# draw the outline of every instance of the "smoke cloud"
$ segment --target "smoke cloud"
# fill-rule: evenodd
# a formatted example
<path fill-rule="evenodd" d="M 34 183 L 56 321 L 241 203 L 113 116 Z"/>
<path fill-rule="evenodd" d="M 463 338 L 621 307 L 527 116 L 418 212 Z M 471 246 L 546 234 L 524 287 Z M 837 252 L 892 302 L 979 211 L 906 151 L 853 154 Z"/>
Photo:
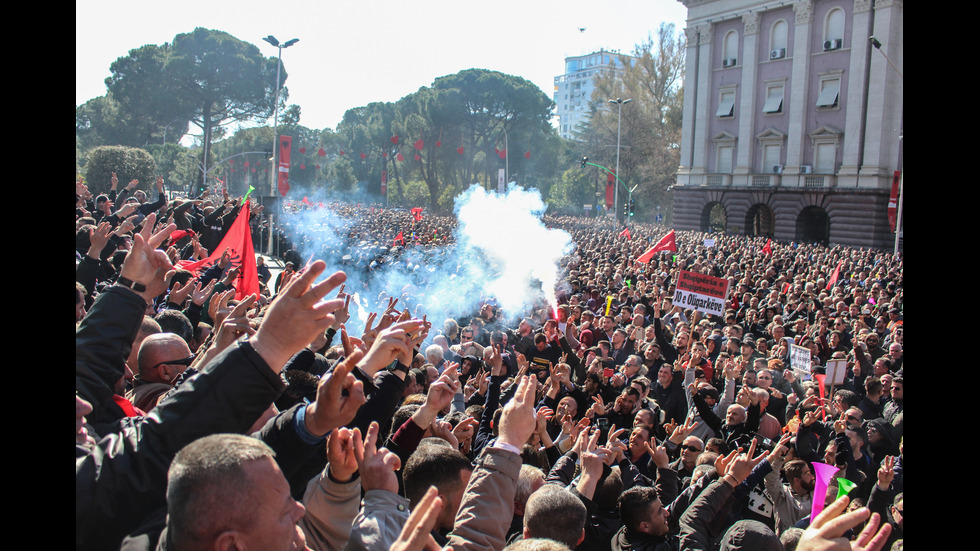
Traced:
<path fill-rule="evenodd" d="M 359 218 L 342 216 L 330 209 L 305 210 L 285 215 L 284 228 L 304 262 L 311 257 L 324 260 L 328 267 L 326 275 L 342 269 L 348 276 L 346 291 L 353 294 L 351 318 L 347 324 L 352 333 L 363 329 L 368 312 L 382 310 L 388 296 L 400 299 L 397 308 L 409 307 L 415 316 L 426 315 L 438 328 L 447 317 L 463 322 L 476 313 L 486 300 L 503 309 L 501 313 L 509 323 L 546 304 L 555 305 L 555 288 L 559 280 L 559 259 L 572 250 L 572 236 L 563 230 L 546 228 L 540 218 L 547 208 L 537 189 L 526 190 L 511 183 L 504 194 L 487 191 L 475 184 L 455 198 L 455 210 L 459 223 L 454 234 L 455 242 L 442 245 L 392 247 L 391 241 L 369 240 L 356 228 Z M 393 231 L 403 231 L 408 243 L 412 229 L 407 225 Z M 309 197 L 315 204 L 322 197 Z"/>

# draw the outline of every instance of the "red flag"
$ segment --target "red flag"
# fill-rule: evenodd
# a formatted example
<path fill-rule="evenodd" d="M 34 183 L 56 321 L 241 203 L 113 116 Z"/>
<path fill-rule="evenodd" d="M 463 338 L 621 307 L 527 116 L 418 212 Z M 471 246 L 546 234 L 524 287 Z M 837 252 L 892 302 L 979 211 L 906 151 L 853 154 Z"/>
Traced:
<path fill-rule="evenodd" d="M 411 208 L 411 212 L 414 218 L 417 222 L 422 220 L 422 213 L 423 209 L 421 207 Z"/>
<path fill-rule="evenodd" d="M 893 176 L 893 180 L 891 193 L 887 207 L 887 213 L 890 226 L 892 232 L 896 231 L 897 213 L 897 203 L 901 171 L 894 171 Z"/>
<path fill-rule="evenodd" d="M 311 201 L 309 200 L 307 196 L 304 196 L 302 203 L 308 206 L 313 206 Z"/>
<path fill-rule="evenodd" d="M 326 151 L 322 148 L 319 148 L 317 154 L 318 156 L 322 157 L 326 155 Z"/>
<path fill-rule="evenodd" d="M 300 147 L 299 150 L 300 153 L 305 153 L 306 149 L 305 147 Z M 233 164 L 233 161 L 232 162 Z"/>
<path fill-rule="evenodd" d="M 524 155 L 525 158 L 529 160 L 531 156 L 531 155 L 530 151 L 526 151 Z"/>
<path fill-rule="evenodd" d="M 399 161 L 404 161 L 404 156 L 400 153 L 398 153 L 396 158 L 398 162 Z"/>
<path fill-rule="evenodd" d="M 288 178 L 290 166 L 291 137 L 283 135 L 279 137 L 280 142 L 279 147 L 278 185 L 278 190 L 282 197 L 286 195 L 290 187 L 288 183 Z"/>
<path fill-rule="evenodd" d="M 463 155 L 464 153 L 464 148 L 465 147 L 461 146 L 457 148 L 457 152 L 459 155 Z"/>
<path fill-rule="evenodd" d="M 400 231 L 395 238 L 393 242 L 393 246 L 397 245 L 400 241 L 404 246 L 405 241 L 402 230 Z"/>
<path fill-rule="evenodd" d="M 424 145 L 424 143 L 423 139 L 420 139 L 413 143 L 415 149 L 419 151 L 423 149 Z"/>
<path fill-rule="evenodd" d="M 360 152 L 360 157 L 362 160 L 366 158 L 367 155 L 366 154 L 362 152 L 361 154 Z"/>
<path fill-rule="evenodd" d="M 840 260 L 837 266 L 831 276 L 826 286 L 826 290 L 830 290 L 833 286 L 838 280 L 843 261 L 844 260 Z"/>
<path fill-rule="evenodd" d="M 675 236 L 675 231 L 673 229 L 667 234 L 655 245 L 636 259 L 636 262 L 648 263 L 657 252 L 668 251 L 676 252 L 677 250 Z"/>
<path fill-rule="evenodd" d="M 192 230 L 175 230 L 170 236 L 171 242 L 176 242 L 183 238 L 187 236 L 193 236 L 197 234 Z"/>
<path fill-rule="evenodd" d="M 762 249 L 762 253 L 770 255 L 772 254 L 771 241 L 771 239 L 768 239 L 766 243 Z"/>
<path fill-rule="evenodd" d="M 618 235 L 621 237 L 625 237 L 626 239 L 631 240 L 631 234 L 628 227 L 627 227 Z"/>
<path fill-rule="evenodd" d="M 783 287 L 782 291 L 780 291 L 784 294 L 789 292 L 792 288 L 792 286 L 790 282 L 786 282 Z"/>
<path fill-rule="evenodd" d="M 341 149 L 339 152 L 340 155 L 345 155 L 345 151 Z"/>
<path fill-rule="evenodd" d="M 396 146 L 398 143 L 399 139 L 398 135 L 393 135 L 390 139 L 391 143 L 395 144 Z"/>
<path fill-rule="evenodd" d="M 504 149 L 498 151 L 498 154 L 501 159 L 505 159 L 507 155 L 506 149 Z"/>
<path fill-rule="evenodd" d="M 257 274 L 255 256 L 249 224 L 250 210 L 250 202 L 246 202 L 232 225 L 225 236 L 208 258 L 196 262 L 188 261 L 179 261 L 177 267 L 191 272 L 195 275 L 217 263 L 226 249 L 229 251 L 232 265 L 240 268 L 238 279 L 234 283 L 237 292 L 235 298 L 240 300 L 251 294 L 259 294 L 259 284 Z"/>

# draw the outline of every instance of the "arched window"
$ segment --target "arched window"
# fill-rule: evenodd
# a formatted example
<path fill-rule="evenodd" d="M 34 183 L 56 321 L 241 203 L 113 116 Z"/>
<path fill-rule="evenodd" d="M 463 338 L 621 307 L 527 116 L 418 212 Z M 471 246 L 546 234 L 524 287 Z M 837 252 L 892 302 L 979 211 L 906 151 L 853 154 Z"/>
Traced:
<path fill-rule="evenodd" d="M 824 37 L 824 50 L 831 50 L 841 48 L 843 44 L 845 20 L 845 14 L 843 10 L 839 8 L 834 8 L 828 12 L 825 20 Z"/>
<path fill-rule="evenodd" d="M 734 30 L 728 32 L 725 36 L 723 46 L 723 67 L 731 67 L 737 65 L 738 51 L 738 33 Z"/>
<path fill-rule="evenodd" d="M 787 56 L 787 48 L 788 26 L 785 20 L 778 20 L 772 26 L 770 36 L 770 59 L 780 59 Z"/>

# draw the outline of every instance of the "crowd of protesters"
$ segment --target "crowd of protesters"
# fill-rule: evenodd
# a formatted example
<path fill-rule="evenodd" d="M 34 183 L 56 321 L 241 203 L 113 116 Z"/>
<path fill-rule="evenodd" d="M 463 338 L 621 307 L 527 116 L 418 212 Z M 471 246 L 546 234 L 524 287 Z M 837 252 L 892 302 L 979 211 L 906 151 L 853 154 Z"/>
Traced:
<path fill-rule="evenodd" d="M 345 224 L 341 240 L 300 258 L 311 238 L 286 222 L 273 230 L 287 268 L 276 277 L 259 261 L 260 293 L 235 299 L 241 261 L 225 256 L 196 273 L 175 268 L 178 261 L 208 259 L 239 214 L 244 201 L 226 196 L 168 199 L 161 180 L 155 183 L 156 199 L 133 180 L 121 190 L 114 175 L 109 193 L 93 196 L 81 179 L 76 184 L 76 548 L 91 549 L 578 549 L 589 550 L 748 549 L 901 549 L 903 538 L 903 260 L 887 252 L 676 231 L 676 251 L 661 252 L 644 264 L 634 261 L 670 230 L 661 226 L 632 224 L 628 235 L 608 219 L 545 216 L 544 223 L 570 233 L 575 249 L 563 257 L 556 302 L 507 313 L 489 296 L 464 311 L 422 311 L 413 287 L 378 297 L 364 324 L 356 324 L 349 281 L 415 250 L 436 253 L 454 240 L 454 218 L 354 204 L 298 205 L 295 210 L 327 209 Z M 681 270 L 729 280 L 724 316 L 710 316 L 672 303 Z M 847 362 L 843 385 L 821 388 L 816 379 L 834 359 Z M 260 208 L 250 208 L 255 243 L 267 241 L 269 228 Z M 790 353 L 808 347 L 812 373 L 793 368 Z M 349 272 L 326 273 L 326 262 L 346 256 Z M 816 484 L 820 463 L 837 471 L 826 485 Z M 516 258 L 534 254 L 535 243 L 513 243 Z M 812 519 L 815 501 L 825 505 Z"/>

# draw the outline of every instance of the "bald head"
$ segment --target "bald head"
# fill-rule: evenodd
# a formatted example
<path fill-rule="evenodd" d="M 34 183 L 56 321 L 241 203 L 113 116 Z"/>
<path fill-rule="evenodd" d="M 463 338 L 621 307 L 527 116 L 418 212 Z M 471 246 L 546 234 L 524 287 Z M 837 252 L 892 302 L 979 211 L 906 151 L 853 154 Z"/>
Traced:
<path fill-rule="evenodd" d="M 131 370 L 138 371 L 138 354 L 142 343 L 145 338 L 152 334 L 161 333 L 162 330 L 158 322 L 151 317 L 144 315 L 143 319 L 134 342 L 129 356 L 126 361 Z"/>
<path fill-rule="evenodd" d="M 191 352 L 184 339 L 173 333 L 156 333 L 146 337 L 141 344 L 138 355 L 139 374 L 142 379 L 151 382 L 172 383 L 173 379 L 185 370 L 187 366 L 179 364 L 168 364 L 167 362 L 185 360 L 191 356 Z"/>

